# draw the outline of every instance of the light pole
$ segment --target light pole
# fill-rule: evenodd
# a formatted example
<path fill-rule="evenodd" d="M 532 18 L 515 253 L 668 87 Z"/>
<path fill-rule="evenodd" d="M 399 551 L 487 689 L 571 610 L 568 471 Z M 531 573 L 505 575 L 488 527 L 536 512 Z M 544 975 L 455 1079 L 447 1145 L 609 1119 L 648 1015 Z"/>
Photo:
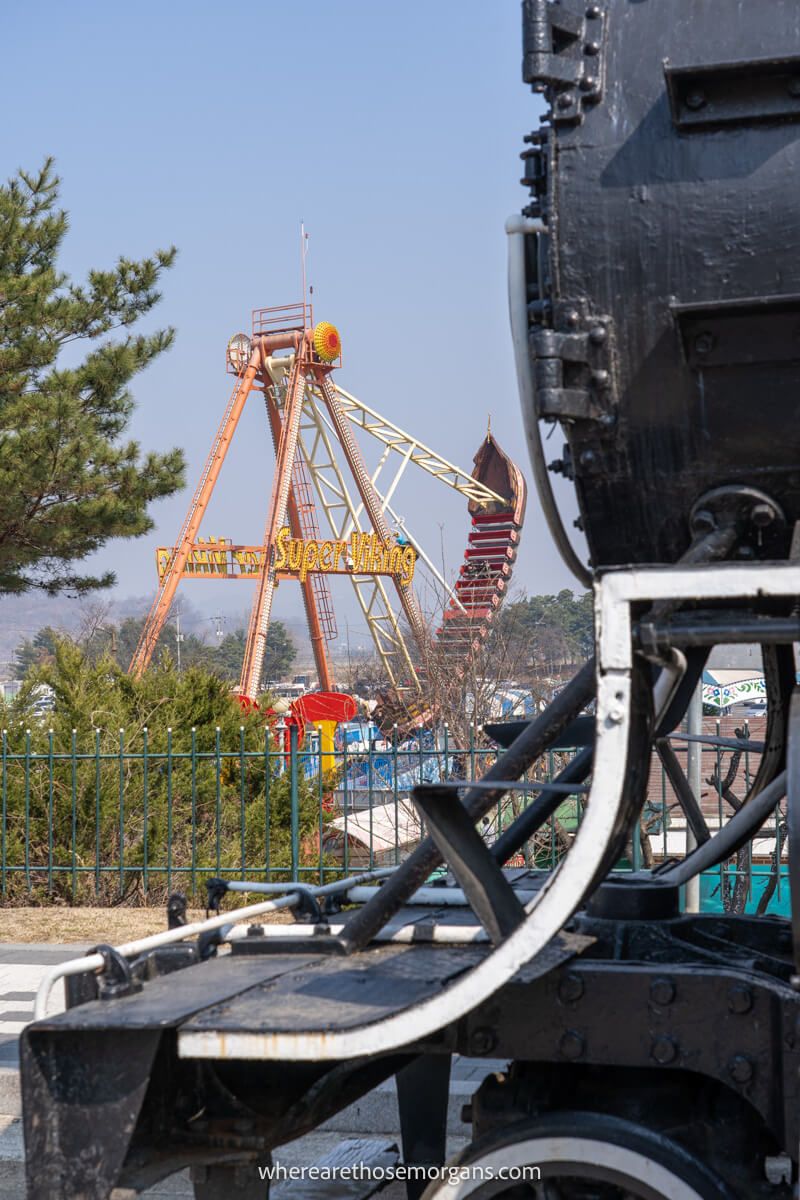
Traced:
<path fill-rule="evenodd" d="M 177 672 L 181 673 L 182 666 L 181 657 L 181 644 L 185 636 L 181 633 L 180 616 L 180 603 L 176 604 L 174 613 L 170 613 L 169 620 L 174 616 L 175 624 L 176 654 Z"/>

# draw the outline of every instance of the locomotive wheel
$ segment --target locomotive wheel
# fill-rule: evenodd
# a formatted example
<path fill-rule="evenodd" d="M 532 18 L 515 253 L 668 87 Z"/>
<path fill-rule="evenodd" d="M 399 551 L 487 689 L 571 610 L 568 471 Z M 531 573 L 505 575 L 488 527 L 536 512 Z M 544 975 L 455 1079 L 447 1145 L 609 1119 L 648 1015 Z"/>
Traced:
<path fill-rule="evenodd" d="M 525 1125 L 514 1126 L 474 1144 L 447 1165 L 451 1174 L 430 1184 L 422 1200 L 486 1200 L 496 1197 L 506 1200 L 737 1200 L 726 1184 L 683 1147 L 652 1130 L 620 1118 L 587 1112 L 550 1114 Z M 467 1178 L 455 1173 L 461 1168 Z M 496 1178 L 502 1169 L 506 1178 Z M 522 1172 L 529 1167 L 527 1179 Z"/>

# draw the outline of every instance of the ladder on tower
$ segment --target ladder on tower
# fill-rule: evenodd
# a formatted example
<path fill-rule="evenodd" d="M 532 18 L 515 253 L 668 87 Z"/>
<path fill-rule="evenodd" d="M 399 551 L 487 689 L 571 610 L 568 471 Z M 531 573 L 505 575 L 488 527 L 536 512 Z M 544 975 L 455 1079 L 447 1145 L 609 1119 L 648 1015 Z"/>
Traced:
<path fill-rule="evenodd" d="M 300 535 L 304 541 L 320 541 L 321 537 L 316 508 L 311 487 L 311 482 L 301 448 L 298 446 L 292 473 L 292 490 L 294 495 L 300 527 Z M 327 642 L 337 639 L 338 631 L 330 591 L 324 576 L 313 572 L 309 577 L 315 601 L 318 618 Z"/>

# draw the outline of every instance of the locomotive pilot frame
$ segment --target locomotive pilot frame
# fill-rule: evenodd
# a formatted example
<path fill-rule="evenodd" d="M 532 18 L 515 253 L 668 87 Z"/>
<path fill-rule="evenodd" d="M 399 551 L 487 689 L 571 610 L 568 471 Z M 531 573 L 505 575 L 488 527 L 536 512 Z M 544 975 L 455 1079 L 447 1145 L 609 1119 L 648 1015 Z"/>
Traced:
<path fill-rule="evenodd" d="M 509 302 L 521 404 L 540 501 L 566 563 L 595 590 L 595 656 L 532 722 L 497 734 L 505 749 L 480 781 L 421 785 L 413 792 L 427 835 L 400 866 L 318 886 L 209 880 L 209 919 L 52 968 L 37 998 L 37 1021 L 23 1033 L 21 1057 L 29 1200 L 74 1197 L 105 1200 L 116 1186 L 136 1191 L 188 1165 L 198 1200 L 263 1199 L 262 1167 L 274 1149 L 313 1129 L 387 1078 L 396 1077 L 404 1160 L 429 1172 L 408 1182 L 408 1196 L 436 1200 L 795 1200 L 800 1152 L 800 704 L 794 648 L 800 640 L 800 441 L 793 432 L 800 381 L 800 254 L 792 180 L 800 168 L 800 9 L 788 0 L 597 0 L 524 0 L 523 76 L 548 106 L 523 155 L 532 201 L 509 224 Z M 733 817 L 713 830 L 680 768 L 670 777 L 697 847 L 646 871 L 616 871 L 646 801 L 650 759 L 675 737 L 714 646 L 760 646 L 769 705 L 760 765 Z M 686 884 L 735 856 L 784 804 L 792 917 L 689 913 L 681 907 Z M 509 1060 L 499 1073 L 491 1064 L 468 1109 L 471 1143 L 444 1174 L 451 1055 Z M 503 868 L 570 795 L 581 797 L 584 817 L 555 871 Z M 586 565 L 566 534 L 548 480 L 540 423 L 558 426 L 567 446 L 549 468 L 574 480 L 592 565 Z M 480 836 L 481 818 L 512 791 L 529 801 L 493 844 Z M 577 751 L 551 782 L 524 782 L 526 771 L 553 746 Z M 49 996 L 63 977 L 70 1005 L 64 1014 L 48 1015 Z M 294 913 L 290 925 L 261 920 L 282 908 Z M 239 893 L 250 893 L 247 907 L 228 907 Z"/>

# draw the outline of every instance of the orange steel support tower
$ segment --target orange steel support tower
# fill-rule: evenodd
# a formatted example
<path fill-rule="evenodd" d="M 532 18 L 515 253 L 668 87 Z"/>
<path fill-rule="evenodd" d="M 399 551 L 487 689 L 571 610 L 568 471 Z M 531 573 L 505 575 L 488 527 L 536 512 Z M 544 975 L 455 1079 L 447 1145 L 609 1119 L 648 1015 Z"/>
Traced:
<path fill-rule="evenodd" d="M 131 673 L 138 676 L 147 668 L 196 540 L 204 516 L 247 399 L 254 386 L 264 392 L 277 461 L 264 540 L 264 564 L 251 616 L 239 694 L 253 700 L 258 692 L 275 583 L 272 548 L 278 531 L 288 521 L 293 537 L 319 537 L 315 509 L 302 459 L 297 452 L 297 435 L 306 383 L 311 373 L 330 371 L 332 363 L 324 363 L 314 349 L 311 307 L 305 304 L 258 311 L 254 316 L 254 335 L 247 348 L 248 354 L 228 357 L 238 368 L 236 382 L 156 596 L 144 626 L 130 666 Z M 320 687 L 325 690 L 333 689 L 333 678 L 325 642 L 337 636 L 332 606 L 324 578 L 310 574 L 301 585 Z M 294 351 L 283 421 L 276 404 L 265 368 L 267 357 L 280 350 Z"/>
<path fill-rule="evenodd" d="M 237 380 L 133 657 L 130 670 L 138 677 L 148 666 L 193 547 L 222 466 L 249 393 L 254 386 L 263 391 L 276 454 L 276 464 L 263 543 L 262 565 L 250 618 L 239 693 L 252 701 L 259 692 L 276 578 L 274 549 L 279 531 L 288 523 L 293 537 L 319 538 L 319 529 L 306 466 L 297 445 L 306 387 L 312 382 L 325 401 L 365 509 L 380 537 L 388 542 L 391 535 L 381 504 L 354 438 L 340 413 L 329 375 L 341 353 L 337 331 L 326 323 L 314 328 L 309 304 L 256 311 L 254 315 L 254 336 L 247 346 L 247 354 L 239 353 Z M 337 635 L 332 606 L 324 576 L 314 573 L 302 580 L 303 599 L 321 689 L 330 691 L 334 685 L 326 643 Z M 266 369 L 268 359 L 279 350 L 292 351 L 282 414 L 275 398 L 275 383 Z M 411 586 L 396 582 L 402 608 L 416 638 L 425 637 L 424 622 Z"/>
<path fill-rule="evenodd" d="M 321 544 L 317 504 L 346 560 L 334 562 L 334 573 L 348 574 L 390 684 L 398 691 L 420 692 L 423 686 L 386 588 L 392 586 L 414 640 L 423 648 L 430 638 L 408 573 L 377 564 L 376 552 L 354 558 L 347 545 L 371 540 L 385 547 L 408 547 L 451 600 L 444 615 L 453 644 L 466 658 L 485 633 L 505 588 L 516 549 L 508 549 L 489 598 L 485 563 L 478 588 L 472 581 L 449 586 L 393 508 L 395 489 L 410 464 L 465 496 L 474 520 L 498 521 L 508 511 L 513 528 L 519 528 L 524 507 L 524 485 L 495 466 L 487 471 L 484 460 L 509 462 L 488 434 L 480 471 L 465 472 L 332 383 L 332 370 L 341 362 L 338 332 L 325 322 L 314 326 L 311 306 L 305 304 L 254 311 L 252 336 L 237 334 L 228 345 L 228 367 L 236 373 L 236 382 L 175 545 L 158 551 L 160 585 L 131 663 L 131 673 L 142 674 L 151 659 L 181 578 L 250 578 L 258 583 L 250 618 L 239 693 L 252 701 L 259 694 L 273 597 L 279 578 L 298 576 L 279 566 L 282 530 L 302 544 Z M 254 389 L 263 392 L 276 461 L 263 542 L 257 547 L 198 541 L 198 533 L 248 395 Z M 298 573 L 321 690 L 330 691 L 335 687 L 327 646 L 338 635 L 324 566 Z M 379 464 L 370 474 L 353 430 L 370 435 L 383 447 Z M 385 481 L 390 461 L 397 464 L 393 479 Z"/>

